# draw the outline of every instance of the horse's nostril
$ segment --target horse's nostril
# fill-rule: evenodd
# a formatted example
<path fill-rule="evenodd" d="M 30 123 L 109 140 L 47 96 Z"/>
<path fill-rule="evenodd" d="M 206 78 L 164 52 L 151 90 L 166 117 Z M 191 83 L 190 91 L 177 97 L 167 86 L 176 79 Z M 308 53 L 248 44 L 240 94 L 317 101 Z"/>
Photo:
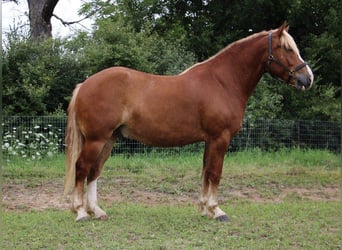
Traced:
<path fill-rule="evenodd" d="M 310 85 L 311 84 L 311 80 L 309 76 L 306 77 L 306 82 L 307 84 L 305 85 Z"/>
<path fill-rule="evenodd" d="M 310 77 L 303 74 L 298 74 L 296 77 L 297 82 L 296 87 L 301 90 L 305 90 L 310 88 L 312 83 L 312 81 Z"/>

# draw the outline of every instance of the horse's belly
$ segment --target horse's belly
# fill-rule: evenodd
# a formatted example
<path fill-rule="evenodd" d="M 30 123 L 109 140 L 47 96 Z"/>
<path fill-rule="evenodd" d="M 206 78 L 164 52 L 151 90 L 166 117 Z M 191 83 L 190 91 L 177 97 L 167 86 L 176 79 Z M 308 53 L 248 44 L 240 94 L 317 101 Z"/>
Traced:
<path fill-rule="evenodd" d="M 120 131 L 123 137 L 135 140 L 150 146 L 156 146 L 165 147 L 180 146 L 189 144 L 201 141 L 203 141 L 203 136 L 201 132 L 195 132 L 195 129 L 188 129 L 180 126 L 177 128 L 169 128 L 165 127 L 161 128 L 156 126 L 139 126 L 132 128 L 128 126 L 123 126 Z"/>

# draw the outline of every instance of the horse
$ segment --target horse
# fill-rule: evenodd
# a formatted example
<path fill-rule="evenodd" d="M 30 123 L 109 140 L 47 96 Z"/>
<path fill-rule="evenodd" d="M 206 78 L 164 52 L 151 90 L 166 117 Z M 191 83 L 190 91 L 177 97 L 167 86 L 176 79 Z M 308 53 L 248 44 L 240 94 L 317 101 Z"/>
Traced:
<path fill-rule="evenodd" d="M 82 83 L 76 85 L 68 109 L 66 140 L 66 171 L 64 195 L 72 194 L 72 210 L 77 214 L 76 221 L 83 221 L 91 219 L 108 220 L 108 215 L 98 206 L 97 193 L 97 181 L 105 162 L 109 157 L 115 142 L 120 136 L 138 141 L 150 146 L 168 147 L 185 145 L 198 142 L 205 142 L 202 173 L 202 186 L 199 201 L 200 212 L 204 216 L 221 221 L 230 220 L 225 212 L 218 207 L 218 188 L 221 177 L 224 158 L 231 140 L 241 128 L 247 101 L 252 94 L 261 77 L 266 73 L 302 91 L 309 89 L 313 85 L 314 76 L 308 64 L 301 58 L 297 45 L 288 31 L 288 26 L 285 21 L 279 28 L 268 31 L 262 31 L 232 43 L 207 60 L 196 64 L 179 74 L 171 76 L 154 75 L 123 67 L 113 67 L 105 69 L 89 77 Z M 83 193 L 87 184 L 87 194 Z"/>

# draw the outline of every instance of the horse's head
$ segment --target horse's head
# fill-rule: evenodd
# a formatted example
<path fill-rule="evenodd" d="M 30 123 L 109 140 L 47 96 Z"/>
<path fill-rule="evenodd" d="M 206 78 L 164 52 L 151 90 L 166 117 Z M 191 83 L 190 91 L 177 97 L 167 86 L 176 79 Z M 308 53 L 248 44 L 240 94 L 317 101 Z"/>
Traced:
<path fill-rule="evenodd" d="M 308 65 L 301 57 L 297 46 L 292 37 L 288 32 L 288 27 L 285 21 L 284 24 L 278 29 L 268 34 L 268 59 L 266 69 L 271 75 L 279 78 L 298 89 L 303 90 L 309 89 L 312 86 L 314 77 L 312 71 Z"/>

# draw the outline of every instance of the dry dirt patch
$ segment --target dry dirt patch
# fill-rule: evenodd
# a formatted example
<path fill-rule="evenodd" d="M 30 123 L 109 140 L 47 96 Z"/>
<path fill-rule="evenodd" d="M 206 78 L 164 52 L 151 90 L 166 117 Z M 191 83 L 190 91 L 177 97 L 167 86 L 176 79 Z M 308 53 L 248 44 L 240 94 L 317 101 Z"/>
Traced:
<path fill-rule="evenodd" d="M 3 183 L 2 192 L 2 204 L 4 209 L 8 211 L 11 210 L 26 211 L 35 210 L 42 211 L 46 209 L 68 210 L 70 206 L 70 197 L 62 198 L 63 189 L 63 185 L 62 181 L 49 181 L 33 185 L 26 181 L 19 183 L 11 182 L 7 183 Z M 313 189 L 299 188 L 286 188 L 282 189 L 279 195 L 271 197 L 264 197 L 255 189 L 251 188 L 247 188 L 240 190 L 220 190 L 227 196 L 221 198 L 227 202 L 231 199 L 242 199 L 257 202 L 281 202 L 289 196 L 294 195 L 300 198 L 316 201 L 340 201 L 341 195 L 339 187 L 318 187 Z M 189 193 L 173 194 L 150 191 L 143 190 L 127 189 L 129 192 L 122 193 L 119 188 L 111 188 L 105 192 L 101 192 L 101 187 L 99 193 L 100 202 L 108 206 L 115 202 L 135 202 L 153 206 L 161 204 L 169 205 L 189 203 L 190 204 L 197 204 L 198 193 Z M 122 183 L 119 185 L 122 187 Z M 128 182 L 126 185 L 130 185 Z"/>

